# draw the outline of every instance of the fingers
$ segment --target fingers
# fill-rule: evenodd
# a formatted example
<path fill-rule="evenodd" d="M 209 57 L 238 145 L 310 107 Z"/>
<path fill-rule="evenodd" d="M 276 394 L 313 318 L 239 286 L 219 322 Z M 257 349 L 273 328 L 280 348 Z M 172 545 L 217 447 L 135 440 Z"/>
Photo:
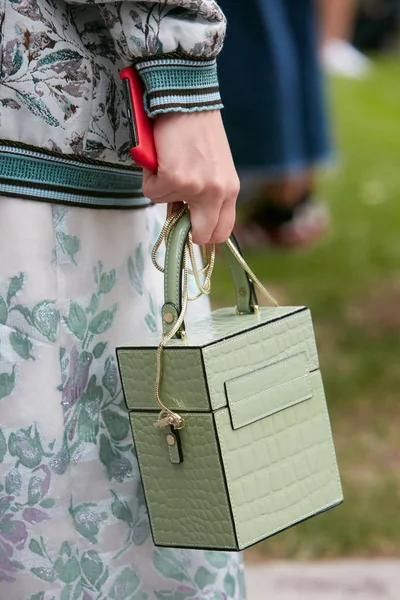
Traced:
<path fill-rule="evenodd" d="M 189 207 L 191 216 L 193 243 L 200 245 L 211 243 L 223 243 L 230 237 L 235 221 L 235 206 L 239 188 L 238 179 L 233 178 L 233 183 L 222 185 L 205 179 L 203 185 L 187 176 L 186 182 L 183 177 L 153 175 L 155 174 L 144 174 L 143 193 L 155 203 L 177 203 L 186 202 Z"/>
<path fill-rule="evenodd" d="M 214 243 L 218 244 L 226 242 L 230 236 L 232 232 L 234 226 L 236 214 L 235 207 L 235 202 L 227 201 L 222 205 L 216 227 L 215 228 L 210 238 L 209 243 Z"/>
<path fill-rule="evenodd" d="M 181 201 L 187 201 L 187 198 L 201 197 L 207 185 L 207 180 L 205 176 L 202 182 L 202 175 L 191 172 L 190 167 L 186 166 L 184 170 L 176 170 L 163 173 L 160 171 L 156 174 L 149 174 L 149 172 L 144 172 L 143 179 L 143 193 L 155 203 L 165 203 Z"/>
<path fill-rule="evenodd" d="M 219 210 L 206 210 L 204 205 L 200 204 L 189 204 L 192 227 L 192 238 L 194 243 L 200 245 L 211 243 L 211 239 L 213 232 L 217 225 L 219 217 Z"/>
<path fill-rule="evenodd" d="M 155 121 L 154 132 L 159 168 L 157 175 L 143 170 L 143 193 L 154 203 L 176 203 L 185 202 L 189 207 L 191 215 L 193 240 L 196 244 L 219 243 L 226 241 L 232 230 L 235 217 L 235 204 L 239 190 L 239 182 L 219 111 L 165 115 Z"/>

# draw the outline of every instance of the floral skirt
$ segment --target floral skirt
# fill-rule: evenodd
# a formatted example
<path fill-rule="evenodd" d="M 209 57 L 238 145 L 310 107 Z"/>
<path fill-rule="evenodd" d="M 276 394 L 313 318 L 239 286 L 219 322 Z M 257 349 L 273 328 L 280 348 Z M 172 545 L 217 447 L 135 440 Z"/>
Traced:
<path fill-rule="evenodd" d="M 236 554 L 156 548 L 153 544 L 114 352 L 118 344 L 139 339 L 146 331 L 158 329 L 163 280 L 151 264 L 150 251 L 164 215 L 158 207 L 139 210 L 95 210 L 0 197 L 0 248 L 2 257 L 0 271 L 0 597 L 9 600 L 245 600 L 241 555 Z"/>

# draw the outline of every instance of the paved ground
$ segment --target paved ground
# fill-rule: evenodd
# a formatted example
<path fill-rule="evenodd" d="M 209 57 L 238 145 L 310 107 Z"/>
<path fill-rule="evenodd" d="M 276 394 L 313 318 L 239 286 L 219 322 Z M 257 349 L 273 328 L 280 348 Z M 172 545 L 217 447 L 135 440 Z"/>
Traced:
<path fill-rule="evenodd" d="M 268 563 L 264 565 L 248 565 L 246 570 L 247 574 L 247 580 L 248 600 L 400 600 L 400 560 L 385 560 L 363 561 L 349 560 L 345 561 L 313 563 Z"/>

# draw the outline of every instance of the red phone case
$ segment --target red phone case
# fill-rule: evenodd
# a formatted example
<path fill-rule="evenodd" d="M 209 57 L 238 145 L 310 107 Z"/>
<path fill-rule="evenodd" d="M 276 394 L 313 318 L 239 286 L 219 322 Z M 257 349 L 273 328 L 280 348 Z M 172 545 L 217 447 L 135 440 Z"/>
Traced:
<path fill-rule="evenodd" d="M 120 73 L 121 80 L 127 80 L 130 92 L 133 113 L 131 117 L 135 122 L 131 124 L 134 126 L 137 139 L 137 145 L 131 148 L 130 152 L 133 159 L 137 164 L 155 173 L 158 171 L 158 164 L 153 134 L 153 123 L 146 113 L 143 102 L 144 88 L 141 78 L 133 67 L 126 67 Z"/>

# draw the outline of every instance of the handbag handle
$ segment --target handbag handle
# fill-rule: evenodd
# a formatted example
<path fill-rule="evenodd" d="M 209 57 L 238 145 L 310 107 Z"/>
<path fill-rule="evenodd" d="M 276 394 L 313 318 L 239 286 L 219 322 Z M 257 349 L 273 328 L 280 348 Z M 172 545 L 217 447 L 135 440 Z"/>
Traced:
<path fill-rule="evenodd" d="M 174 431 L 184 427 L 184 419 L 178 414 L 171 411 L 163 402 L 160 397 L 160 389 L 162 377 L 162 351 L 166 344 L 175 337 L 185 339 L 184 319 L 189 298 L 188 291 L 189 256 L 200 295 L 210 293 L 210 281 L 214 263 L 215 251 L 213 246 L 207 267 L 201 271 L 197 269 L 190 232 L 191 225 L 188 210 L 185 205 L 178 214 L 173 214 L 172 209 L 169 205 L 167 220 L 157 240 L 152 252 L 152 261 L 156 268 L 164 273 L 164 296 L 165 302 L 162 309 L 163 327 L 163 337 L 157 349 L 157 370 L 155 386 L 155 399 L 161 410 L 154 425 L 158 427 L 173 427 Z M 237 312 L 241 314 L 258 313 L 258 308 L 254 285 L 274 304 L 278 305 L 276 301 L 256 277 L 242 257 L 238 248 L 236 240 L 232 236 L 223 246 L 235 285 L 237 301 L 238 301 Z M 157 261 L 157 252 L 164 239 L 166 242 L 165 266 L 161 267 Z M 199 275 L 202 271 L 207 273 L 204 284 L 200 281 Z"/>
<path fill-rule="evenodd" d="M 189 211 L 186 209 L 176 222 L 172 225 L 167 238 L 164 273 L 164 304 L 162 310 L 163 336 L 167 335 L 174 327 L 182 310 L 182 279 L 185 247 L 191 226 Z M 225 243 L 221 245 L 228 264 L 235 289 L 237 312 L 241 314 L 250 314 L 255 312 L 257 305 L 257 299 L 253 282 Z M 231 235 L 231 242 L 240 254 L 239 248 L 236 239 Z M 184 326 L 174 335 L 179 338 Z"/>

